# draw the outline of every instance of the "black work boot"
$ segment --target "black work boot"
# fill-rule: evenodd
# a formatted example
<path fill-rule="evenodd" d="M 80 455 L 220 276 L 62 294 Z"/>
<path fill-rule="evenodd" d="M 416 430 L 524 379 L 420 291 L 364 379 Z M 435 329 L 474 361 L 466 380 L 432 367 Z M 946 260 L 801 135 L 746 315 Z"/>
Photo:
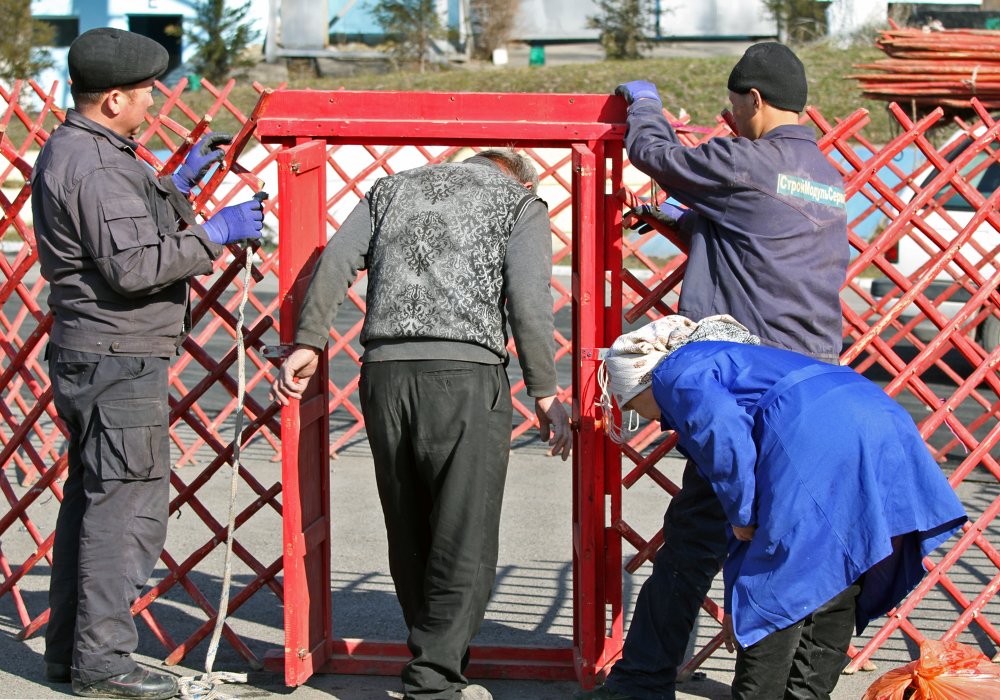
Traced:
<path fill-rule="evenodd" d="M 44 673 L 46 680 L 55 683 L 69 683 L 71 680 L 71 670 L 70 665 L 56 662 L 46 661 Z"/>
<path fill-rule="evenodd" d="M 86 685 L 75 679 L 71 682 L 73 691 L 77 696 L 107 698 L 120 698 L 144 700 L 165 700 L 176 695 L 178 691 L 176 679 L 170 675 L 153 672 L 139 666 L 133 671 L 108 678 Z"/>

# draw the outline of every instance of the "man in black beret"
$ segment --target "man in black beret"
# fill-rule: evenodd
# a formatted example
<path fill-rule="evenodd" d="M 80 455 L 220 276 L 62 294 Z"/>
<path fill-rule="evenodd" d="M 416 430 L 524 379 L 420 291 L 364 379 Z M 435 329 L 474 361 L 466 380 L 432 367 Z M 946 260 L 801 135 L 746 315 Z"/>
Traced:
<path fill-rule="evenodd" d="M 732 70 L 728 85 L 737 138 L 714 138 L 694 148 L 682 145 L 667 119 L 656 86 L 643 80 L 624 83 L 615 90 L 628 104 L 626 147 L 631 162 L 685 207 L 646 205 L 644 211 L 673 225 L 686 244 L 688 258 L 677 312 L 692 319 L 728 313 L 768 345 L 795 351 L 836 364 L 843 340 L 839 295 L 849 257 L 843 179 L 818 148 L 812 128 L 799 125 L 799 114 L 806 105 L 807 85 L 803 64 L 788 47 L 772 41 L 751 46 Z M 664 543 L 655 558 L 652 574 L 642 587 L 621 655 L 602 688 L 577 696 L 598 700 L 673 700 L 677 676 L 699 608 L 726 556 L 726 517 L 712 488 L 689 460 L 684 472 L 681 492 L 671 500 L 664 519 Z M 804 625 L 785 697 L 826 698 L 847 660 L 842 653 L 831 653 L 844 633 L 852 634 L 854 599 L 834 600 L 817 610 L 817 616 L 835 610 L 832 626 Z"/>
<path fill-rule="evenodd" d="M 48 302 L 54 317 L 47 352 L 55 406 L 68 434 L 68 472 L 56 526 L 49 597 L 50 615 L 46 630 L 45 671 L 50 682 L 72 682 L 72 691 L 80 696 L 155 699 L 170 698 L 178 692 L 175 678 L 140 667 L 132 658 L 138 639 L 130 608 L 154 568 L 166 537 L 170 469 L 167 365 L 190 330 L 189 277 L 210 273 L 226 242 L 259 238 L 263 223 L 262 203 L 254 200 L 225 208 L 199 224 L 186 195 L 222 156 L 217 134 L 195 146 L 176 173 L 160 176 L 136 156 L 136 137 L 152 104 L 154 82 L 167 68 L 167 50 L 151 39 L 118 29 L 102 28 L 85 32 L 70 47 L 68 58 L 75 105 L 41 150 L 31 177 L 33 214 L 41 272 L 50 285 Z"/>

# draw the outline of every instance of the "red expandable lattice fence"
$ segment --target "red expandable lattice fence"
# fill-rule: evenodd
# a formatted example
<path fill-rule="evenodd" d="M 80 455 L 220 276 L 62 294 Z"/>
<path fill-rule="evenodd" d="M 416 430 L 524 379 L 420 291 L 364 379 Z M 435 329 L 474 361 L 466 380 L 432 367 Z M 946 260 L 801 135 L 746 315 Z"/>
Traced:
<path fill-rule="evenodd" d="M 652 184 L 624 161 L 620 146 L 623 105 L 613 98 L 594 96 L 405 95 L 325 93 L 317 100 L 294 100 L 256 85 L 262 99 L 254 113 L 244 114 L 228 99 L 234 85 L 203 84 L 215 100 L 207 115 L 196 114 L 184 102 L 185 83 L 161 90 L 162 106 L 140 135 L 140 158 L 170 171 L 218 113 L 231 112 L 242 126 L 225 167 L 206 184 L 195 205 L 204 214 L 250 195 L 260 177 L 273 197 L 266 203 L 271 241 L 257 251 L 248 307 L 248 396 L 243 448 L 266 465 L 283 457 L 283 480 L 266 467 L 241 468 L 244 493 L 237 522 L 238 574 L 225 638 L 252 667 L 262 663 L 262 648 L 244 632 L 243 618 L 259 606 L 281 606 L 287 596 L 328 587 L 329 495 L 323 488 L 304 495 L 288 454 L 301 455 L 308 436 L 266 400 L 275 365 L 263 348 L 287 341 L 295 309 L 296 280 L 316 250 L 379 175 L 459 156 L 464 149 L 515 142 L 537 162 L 552 221 L 556 317 L 572 315 L 571 330 L 556 336 L 563 398 L 573 401 L 577 428 L 574 462 L 574 650 L 482 651 L 487 672 L 525 677 L 577 675 L 587 685 L 618 656 L 623 633 L 622 561 L 630 574 L 651 558 L 663 536 L 626 519 L 630 489 L 647 479 L 673 494 L 677 487 L 657 464 L 675 442 L 648 425 L 622 453 L 603 437 L 594 405 L 596 356 L 626 326 L 670 312 L 683 276 L 684 255 L 665 244 L 664 232 L 621 235 L 622 212 L 637 199 L 656 195 Z M 979 120 L 957 127 L 966 137 L 936 148 L 927 135 L 942 119 L 937 111 L 916 123 L 894 108 L 900 135 L 879 147 L 865 140 L 863 110 L 833 124 L 812 110 L 806 118 L 821 133 L 820 146 L 843 173 L 852 205 L 851 244 L 855 254 L 843 292 L 845 361 L 882 382 L 909 409 L 969 511 L 970 525 L 927 564 L 929 576 L 884 624 L 857 641 L 851 668 L 858 668 L 884 645 L 931 637 L 963 640 L 994 653 L 1000 644 L 995 621 L 1000 571 L 995 517 L 1000 508 L 998 361 L 1000 220 L 995 208 L 1000 126 L 974 101 Z M 1 486 L 9 508 L 0 515 L 0 605 L 10 606 L 26 638 L 46 621 L 45 601 L 21 591 L 28 576 L 47 576 L 54 518 L 66 458 L 42 354 L 50 323 L 34 248 L 27 181 L 35 153 L 64 115 L 52 104 L 54 93 L 28 81 L 0 91 L 4 106 L 0 128 L 1 207 L 0 314 L 2 373 Z M 170 390 L 173 452 L 171 528 L 186 527 L 184 546 L 161 555 L 166 574 L 133 607 L 159 640 L 169 663 L 179 662 L 207 636 L 216 616 L 212 562 L 224 537 L 223 515 L 206 504 L 208 484 L 228 468 L 235 398 L 235 310 L 241 290 L 242 252 L 235 248 L 193 286 L 196 329 L 172 365 Z M 327 472 L 326 455 L 362 440 L 363 423 L 356 397 L 360 323 L 365 300 L 356 283 L 346 305 L 357 310 L 331 331 L 329 373 L 309 407 L 313 473 Z M 400 648 L 331 639 L 328 604 L 312 608 L 284 607 L 286 632 L 302 625 L 311 646 L 285 649 L 288 682 L 300 683 L 328 657 L 368 655 L 368 670 L 388 670 Z M 176 595 L 186 597 L 205 616 L 175 630 L 161 622 L 164 600 Z M 284 232 L 312 214 L 325 220 L 316 238 L 273 248 L 274 223 Z M 515 446 L 529 439 L 533 416 L 521 382 L 515 382 Z M 285 521 L 286 540 L 255 552 L 240 535 L 258 527 L 275 531 Z M 690 145 L 727 132 L 720 125 L 681 130 Z M 717 635 L 691 660 L 690 671 L 719 647 Z M 301 542 L 289 537 L 289 507 L 309 519 L 296 521 Z M 705 605 L 708 623 L 719 611 L 709 599 Z M 300 194 L 286 210 L 288 188 Z M 901 157 L 914 149 L 921 154 L 911 162 Z M 270 124 L 263 140 L 257 119 Z M 315 211 L 304 207 L 322 193 Z M 291 673 L 291 656 L 303 662 Z"/>
<path fill-rule="evenodd" d="M 0 520 L 0 568 L 5 576 L 0 595 L 12 603 L 23 627 L 21 637 L 32 636 L 46 623 L 48 612 L 43 601 L 23 597 L 19 584 L 27 576 L 47 575 L 53 532 L 53 509 L 59 500 L 66 466 L 62 428 L 56 418 L 45 364 L 40 359 L 52 320 L 44 305 L 45 285 L 39 274 L 29 206 L 31 162 L 53 128 L 58 126 L 65 114 L 53 105 L 54 86 L 48 93 L 35 83 L 16 83 L 11 90 L 0 90 L 5 106 L 0 124 L 4 193 L 0 199 L 4 217 L 0 226 L 5 254 L 0 260 L 3 277 L 0 319 L 3 330 L 3 423 L 0 436 L 4 469 L 0 482 L 9 507 Z M 196 326 L 170 371 L 171 436 L 177 469 L 172 470 L 170 516 L 184 519 L 191 535 L 182 552 L 163 551 L 160 562 L 169 572 L 132 605 L 164 647 L 165 660 L 175 664 L 211 632 L 216 612 L 199 571 L 225 538 L 225 511 L 214 511 L 203 502 L 201 488 L 229 463 L 232 453 L 232 425 L 236 394 L 234 338 L 244 252 L 234 247 L 217 262 L 214 274 L 193 281 L 192 311 Z M 204 84 L 217 100 L 205 115 L 196 115 L 181 100 L 186 82 L 169 91 L 162 84 L 163 106 L 138 137 L 138 156 L 155 168 L 173 171 L 220 110 L 232 111 L 241 126 L 233 141 L 232 158 L 244 151 L 254 132 L 257 113 L 243 114 L 226 98 L 234 86 L 233 82 L 220 89 Z M 280 601 L 283 591 L 277 575 L 283 568 L 280 547 L 269 553 L 251 551 L 237 540 L 234 549 L 242 571 L 227 612 L 235 612 L 262 588 L 270 588 Z M 196 210 L 206 215 L 255 191 L 258 178 L 231 161 L 206 183 L 195 199 Z M 249 358 L 247 386 L 250 391 L 270 381 L 271 366 L 259 353 L 264 337 L 273 333 L 275 301 L 266 304 L 252 292 L 251 320 L 246 331 Z M 241 506 L 237 522 L 241 527 L 251 519 L 281 521 L 280 483 L 260 481 L 250 469 L 240 472 L 249 497 Z M 177 586 L 205 617 L 181 630 L 170 630 L 158 620 L 154 601 L 177 593 Z M 248 394 L 244 436 L 254 436 L 276 449 L 279 431 L 275 408 Z M 224 637 L 250 665 L 260 666 L 259 655 L 228 625 Z M 276 256 L 261 249 L 251 282 L 253 288 L 275 272 Z M 268 167 L 273 158 L 268 154 L 253 166 L 258 172 Z M 10 562 L 7 552 L 28 551 L 21 560 Z M 162 151 L 150 151 L 151 142 L 162 141 Z M 270 201 L 266 208 L 273 213 L 278 202 Z M 27 549 L 17 546 L 27 534 Z"/>

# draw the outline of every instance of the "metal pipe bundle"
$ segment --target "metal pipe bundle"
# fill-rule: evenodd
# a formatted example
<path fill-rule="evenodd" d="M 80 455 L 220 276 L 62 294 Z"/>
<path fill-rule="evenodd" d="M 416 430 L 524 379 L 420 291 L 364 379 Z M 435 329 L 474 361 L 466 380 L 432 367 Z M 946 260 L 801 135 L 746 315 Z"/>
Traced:
<path fill-rule="evenodd" d="M 933 31 L 929 32 L 914 28 L 893 27 L 882 32 L 875 44 L 890 57 L 872 63 L 857 65 L 858 69 L 877 72 L 848 75 L 858 81 L 865 97 L 880 100 L 948 107 L 967 107 L 970 99 L 975 96 L 989 109 L 1000 108 L 1000 31 L 963 29 Z"/>

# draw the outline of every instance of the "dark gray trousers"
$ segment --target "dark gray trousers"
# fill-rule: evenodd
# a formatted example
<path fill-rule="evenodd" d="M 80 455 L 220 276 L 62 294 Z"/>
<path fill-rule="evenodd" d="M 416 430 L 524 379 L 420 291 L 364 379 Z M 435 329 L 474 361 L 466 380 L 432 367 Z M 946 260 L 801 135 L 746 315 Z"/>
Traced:
<path fill-rule="evenodd" d="M 726 557 L 728 523 L 719 501 L 710 485 L 690 460 L 683 473 L 681 491 L 671 500 L 664 518 L 664 544 L 656 554 L 651 575 L 642 585 L 625 640 L 621 659 L 612 667 L 606 682 L 607 687 L 638 700 L 674 700 L 678 668 L 684 659 L 689 639 L 701 604 Z"/>
<path fill-rule="evenodd" d="M 85 685 L 132 670 L 137 666 L 130 656 L 139 642 L 130 607 L 152 572 L 165 541 L 169 490 L 169 460 L 166 358 L 105 356 L 49 346 L 49 367 L 57 413 L 68 429 L 68 473 L 57 519 L 49 594 L 50 616 L 46 631 L 45 661 L 72 665 L 73 676 Z"/>
<path fill-rule="evenodd" d="M 360 395 L 387 532 L 390 569 L 409 634 L 408 645 L 413 657 L 401 673 L 406 698 L 425 700 L 456 700 L 467 681 L 463 673 L 468 660 L 469 643 L 481 625 L 495 578 L 501 507 L 510 447 L 512 408 L 505 367 L 447 360 L 366 362 L 361 369 Z"/>
<path fill-rule="evenodd" d="M 852 585 L 802 620 L 786 628 L 772 633 L 754 645 L 738 651 L 732 694 L 733 700 L 828 700 L 849 660 L 847 652 L 855 627 L 855 602 L 860 589 L 859 585 Z"/>
<path fill-rule="evenodd" d="M 642 585 L 624 645 L 622 657 L 612 668 L 605 685 L 636 700 L 675 700 L 676 680 L 700 606 L 726 557 L 728 522 L 710 483 L 701 476 L 693 462 L 687 462 L 683 475 L 681 491 L 671 500 L 664 518 L 665 542 L 655 556 L 652 574 Z M 846 651 L 853 633 L 854 601 L 859 589 L 852 587 L 819 608 L 811 616 L 745 650 L 737 664 L 737 673 L 733 688 L 733 698 L 802 700 L 828 697 L 847 662 Z"/>

